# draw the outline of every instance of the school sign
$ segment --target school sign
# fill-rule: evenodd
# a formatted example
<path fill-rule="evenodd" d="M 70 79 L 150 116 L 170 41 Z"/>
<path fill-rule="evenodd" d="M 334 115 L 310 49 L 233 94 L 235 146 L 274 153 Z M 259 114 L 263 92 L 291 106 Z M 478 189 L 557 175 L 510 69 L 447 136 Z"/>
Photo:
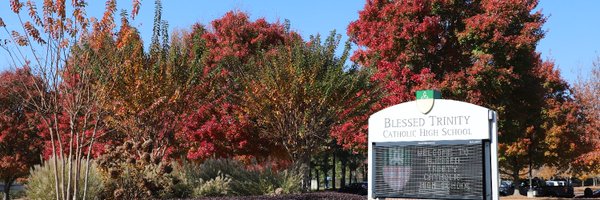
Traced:
<path fill-rule="evenodd" d="M 382 110 L 370 116 L 369 120 L 368 147 L 369 176 L 368 199 L 399 198 L 464 199 L 498 199 L 497 133 L 496 112 L 483 107 L 464 102 L 442 99 L 438 91 L 431 90 L 417 91 L 417 100 L 392 106 Z"/>

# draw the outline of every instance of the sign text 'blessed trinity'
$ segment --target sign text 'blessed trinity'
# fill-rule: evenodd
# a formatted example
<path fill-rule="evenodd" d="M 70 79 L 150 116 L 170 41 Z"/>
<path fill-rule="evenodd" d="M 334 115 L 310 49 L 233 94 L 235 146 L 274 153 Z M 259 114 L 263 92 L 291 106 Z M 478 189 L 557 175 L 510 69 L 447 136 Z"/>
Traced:
<path fill-rule="evenodd" d="M 467 135 L 471 135 L 471 131 L 468 127 L 471 116 L 427 116 L 420 118 L 384 118 L 384 126 L 383 135 L 385 138 L 412 137 L 427 137 L 448 136 Z M 401 130 L 393 130 L 395 129 L 403 129 Z"/>

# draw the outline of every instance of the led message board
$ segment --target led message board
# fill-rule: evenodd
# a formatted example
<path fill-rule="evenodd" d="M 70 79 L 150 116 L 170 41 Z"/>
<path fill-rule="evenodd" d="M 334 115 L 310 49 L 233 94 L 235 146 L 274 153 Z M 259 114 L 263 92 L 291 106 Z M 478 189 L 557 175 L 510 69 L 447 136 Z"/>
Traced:
<path fill-rule="evenodd" d="M 369 172 L 368 199 L 396 198 L 462 199 L 498 199 L 498 189 L 496 127 L 496 121 L 495 112 L 486 108 L 471 104 L 452 100 L 437 99 L 428 103 L 430 107 L 419 105 L 419 100 L 400 104 L 382 110 L 372 115 L 369 119 Z"/>
<path fill-rule="evenodd" d="M 397 144 L 389 143 L 375 143 L 373 150 L 375 155 L 374 166 L 375 175 L 373 180 L 374 188 L 374 197 L 436 198 L 455 199 L 484 199 L 484 178 L 483 145 L 481 141 L 433 142 L 424 144 L 412 143 Z"/>

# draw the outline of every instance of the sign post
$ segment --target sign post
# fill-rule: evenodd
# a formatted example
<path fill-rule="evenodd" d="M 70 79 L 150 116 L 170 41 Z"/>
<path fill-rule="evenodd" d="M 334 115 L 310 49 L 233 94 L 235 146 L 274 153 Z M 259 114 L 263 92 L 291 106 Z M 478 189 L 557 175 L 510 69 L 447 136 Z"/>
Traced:
<path fill-rule="evenodd" d="M 369 179 L 368 192 L 368 199 L 399 198 L 461 199 L 486 199 L 494 200 L 498 199 L 498 188 L 499 184 L 497 158 L 497 137 L 496 112 L 486 108 L 468 103 L 451 100 L 444 100 L 438 91 L 431 90 L 417 91 L 417 100 L 392 106 L 371 115 L 369 119 L 368 148 Z"/>

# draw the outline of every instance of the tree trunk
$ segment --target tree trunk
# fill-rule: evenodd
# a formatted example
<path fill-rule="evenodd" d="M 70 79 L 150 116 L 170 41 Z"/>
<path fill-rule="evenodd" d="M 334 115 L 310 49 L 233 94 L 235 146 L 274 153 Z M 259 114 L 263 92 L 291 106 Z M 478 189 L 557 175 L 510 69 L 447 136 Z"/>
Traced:
<path fill-rule="evenodd" d="M 512 174 L 513 181 L 514 179 L 515 187 L 516 189 L 520 189 L 521 185 L 519 177 L 518 171 L 514 172 Z"/>
<path fill-rule="evenodd" d="M 50 134 L 51 140 L 51 146 L 53 159 L 52 160 L 52 165 L 54 169 L 53 168 L 55 196 L 56 200 L 60 200 L 59 185 L 59 175 L 57 159 L 58 159 L 57 150 L 56 152 L 57 148 L 55 144 L 54 133 L 54 132 L 52 128 L 52 124 L 44 119 L 44 121 L 49 128 L 48 129 Z"/>
<path fill-rule="evenodd" d="M 5 180 L 4 186 L 3 190 L 4 188 L 4 195 L 3 199 L 5 200 L 9 200 L 10 198 L 10 189 L 13 181 L 11 180 Z"/>
<path fill-rule="evenodd" d="M 302 187 L 303 191 L 309 191 L 310 187 L 309 167 L 310 163 L 310 159 L 309 155 L 303 155 L 300 160 L 300 162 L 298 166 L 298 171 L 302 176 Z"/>
<path fill-rule="evenodd" d="M 367 176 L 368 172 L 368 166 L 364 165 L 363 166 L 363 181 L 365 181 L 365 182 L 369 180 L 367 180 L 368 178 L 368 174 Z"/>
<path fill-rule="evenodd" d="M 329 167 L 329 154 L 325 153 L 324 156 L 322 164 L 323 164 L 322 169 L 323 173 L 324 189 L 325 190 L 329 189 L 329 183 L 328 179 L 329 173 L 328 175 Z"/>
<path fill-rule="evenodd" d="M 94 144 L 95 138 L 97 131 L 98 126 L 98 122 L 100 118 L 100 114 L 96 116 L 96 121 L 94 124 L 94 128 L 92 134 L 90 143 L 88 149 L 86 157 L 86 163 L 85 168 L 86 166 L 85 172 L 84 179 L 83 198 L 81 199 L 86 200 L 87 195 L 88 183 L 89 172 L 90 166 L 90 161 L 91 151 Z"/>
<path fill-rule="evenodd" d="M 341 173 L 340 188 L 342 188 L 346 186 L 346 159 L 342 159 L 340 160 L 341 162 Z"/>
<path fill-rule="evenodd" d="M 350 183 L 354 183 L 358 182 L 357 177 L 358 173 L 357 175 L 357 167 L 358 167 L 355 163 L 351 162 L 349 165 L 350 176 L 349 179 L 350 179 L 349 181 Z"/>
<path fill-rule="evenodd" d="M 312 189 L 312 182 L 313 178 L 312 169 L 313 167 L 312 162 L 309 166 L 308 170 L 309 174 L 309 180 L 308 187 L 308 191 L 311 191 Z"/>
<path fill-rule="evenodd" d="M 68 200 L 66 199 L 65 184 L 65 162 L 63 144 L 60 133 L 59 125 L 58 120 L 58 114 L 55 110 L 52 115 L 54 122 L 54 124 L 53 124 L 56 136 L 57 147 L 53 146 L 52 149 L 56 148 L 59 157 L 56 157 L 55 161 L 55 165 L 56 169 L 55 171 L 58 177 L 61 177 L 57 180 L 61 181 L 56 183 L 56 184 L 60 186 L 60 190 L 61 192 L 60 194 L 56 193 L 57 199 L 57 200 L 62 198 L 64 200 Z M 58 96 L 57 95 L 53 95 L 54 101 L 57 105 L 58 100 Z M 61 158 L 60 166 L 57 166 L 57 160 L 60 156 L 60 160 Z M 55 87 L 53 88 L 58 90 L 57 87 L 59 86 L 52 86 Z M 57 168 L 60 167 L 60 169 Z"/>
<path fill-rule="evenodd" d="M 320 179 L 319 175 L 319 171 L 316 167 L 314 170 L 315 170 L 315 173 L 317 185 L 317 191 L 321 190 L 320 189 L 320 184 L 319 177 Z"/>
<path fill-rule="evenodd" d="M 65 198 L 67 200 L 71 199 L 72 191 L 72 186 L 71 184 L 73 180 L 72 181 L 73 173 L 72 175 L 73 169 L 73 147 L 74 127 L 74 117 L 71 116 L 70 125 L 70 132 L 69 136 L 70 136 L 69 142 L 68 161 L 67 188 L 67 192 Z"/>
<path fill-rule="evenodd" d="M 327 181 L 328 174 L 326 169 L 321 170 L 323 171 L 323 178 L 324 186 L 324 190 L 327 190 L 329 185 L 328 180 Z"/>
<path fill-rule="evenodd" d="M 333 154 L 332 155 L 332 183 L 331 182 L 332 186 L 332 189 L 336 190 L 336 157 L 335 153 Z"/>
<path fill-rule="evenodd" d="M 353 179 L 353 173 L 351 169 L 349 172 L 349 184 L 352 184 L 353 182 L 352 177 Z"/>
<path fill-rule="evenodd" d="M 303 190 L 305 191 L 309 191 L 310 189 L 310 179 L 308 174 L 309 174 L 308 170 L 308 166 L 305 162 L 303 165 L 302 163 L 301 170 L 300 168 L 303 178 L 302 184 L 303 186 Z"/>

